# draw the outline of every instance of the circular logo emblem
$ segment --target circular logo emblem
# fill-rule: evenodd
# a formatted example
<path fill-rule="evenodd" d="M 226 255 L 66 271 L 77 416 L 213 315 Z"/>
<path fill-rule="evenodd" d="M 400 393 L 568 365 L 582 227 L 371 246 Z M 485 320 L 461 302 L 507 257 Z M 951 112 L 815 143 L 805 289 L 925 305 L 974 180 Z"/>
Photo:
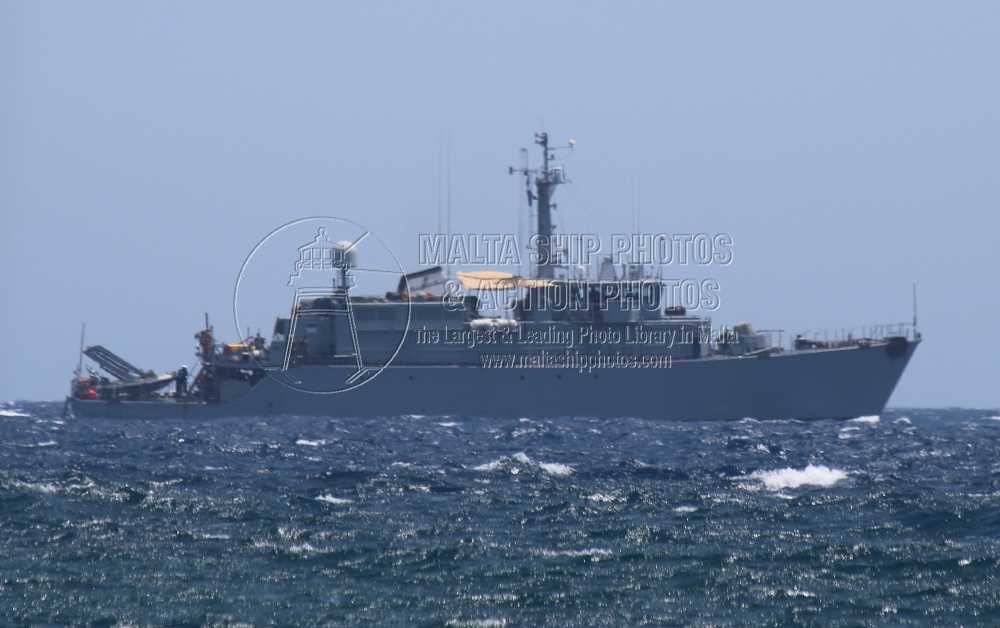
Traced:
<path fill-rule="evenodd" d="M 378 376 L 402 352 L 412 315 L 405 274 L 396 255 L 370 230 L 356 222 L 327 215 L 292 220 L 268 233 L 250 250 L 237 276 L 233 300 L 234 323 L 241 342 L 223 345 L 222 359 L 249 360 L 248 370 L 260 372 L 295 391 L 317 394 L 335 394 L 358 388 Z"/>

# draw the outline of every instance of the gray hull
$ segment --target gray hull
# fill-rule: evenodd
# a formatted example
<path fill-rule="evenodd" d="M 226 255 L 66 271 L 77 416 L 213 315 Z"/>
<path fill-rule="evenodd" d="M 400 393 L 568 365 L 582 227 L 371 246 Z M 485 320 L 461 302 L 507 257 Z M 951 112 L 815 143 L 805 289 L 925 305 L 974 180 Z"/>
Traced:
<path fill-rule="evenodd" d="M 239 416 L 302 415 L 350 417 L 389 416 L 414 414 L 501 417 L 635 417 L 677 420 L 727 420 L 751 417 L 766 419 L 805 419 L 846 418 L 881 413 L 919 342 L 908 341 L 903 346 L 886 343 L 809 351 L 795 351 L 760 357 L 718 357 L 674 362 L 671 368 L 631 369 L 599 369 L 588 372 L 562 368 L 483 368 L 476 366 L 392 366 L 358 389 L 327 395 L 296 392 L 267 377 L 232 399 L 214 403 L 161 400 L 115 402 L 72 400 L 76 416 L 143 419 L 188 417 L 193 419 Z M 332 366 L 306 366 L 293 373 L 309 385 L 317 386 L 335 375 L 338 382 L 345 377 Z"/>

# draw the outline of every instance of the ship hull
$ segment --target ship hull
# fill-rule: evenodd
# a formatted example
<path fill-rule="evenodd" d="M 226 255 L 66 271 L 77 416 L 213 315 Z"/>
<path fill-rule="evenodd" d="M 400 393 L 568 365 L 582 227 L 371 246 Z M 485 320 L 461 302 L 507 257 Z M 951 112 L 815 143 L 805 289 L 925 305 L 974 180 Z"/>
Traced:
<path fill-rule="evenodd" d="M 503 417 L 634 417 L 671 420 L 798 419 L 844 418 L 880 414 L 920 341 L 782 353 L 756 357 L 718 357 L 674 362 L 669 368 L 605 368 L 586 371 L 564 368 L 484 368 L 476 366 L 391 366 L 360 387 L 336 394 L 315 394 L 293 390 L 268 377 L 233 398 L 213 403 L 166 400 L 128 401 L 71 400 L 75 416 L 143 419 L 294 415 L 353 417 L 412 415 L 437 415 Z M 309 386 L 318 387 L 325 381 L 342 381 L 344 377 L 337 366 L 305 366 L 293 373 Z"/>

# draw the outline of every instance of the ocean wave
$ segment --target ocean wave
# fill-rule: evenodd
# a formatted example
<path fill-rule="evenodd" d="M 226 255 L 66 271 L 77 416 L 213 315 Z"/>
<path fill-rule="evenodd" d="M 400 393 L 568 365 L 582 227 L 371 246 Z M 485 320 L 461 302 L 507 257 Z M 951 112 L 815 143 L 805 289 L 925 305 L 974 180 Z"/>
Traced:
<path fill-rule="evenodd" d="M 23 413 L 16 410 L 6 409 L 0 409 L 0 416 L 7 417 L 30 417 L 30 414 Z"/>
<path fill-rule="evenodd" d="M 876 424 L 880 422 L 880 415 L 868 415 L 866 416 L 861 416 L 851 419 L 850 418 L 850 422 L 859 423 Z"/>
<path fill-rule="evenodd" d="M 547 474 L 558 477 L 566 477 L 574 473 L 576 471 L 571 466 L 559 463 L 538 463 L 539 468 Z"/>
<path fill-rule="evenodd" d="M 309 440 L 300 438 L 294 442 L 299 446 L 318 447 L 326 445 L 327 441 L 321 439 L 319 440 Z"/>
<path fill-rule="evenodd" d="M 556 550 L 544 549 L 534 552 L 543 557 L 548 558 L 568 557 L 573 558 L 589 557 L 595 559 L 612 555 L 611 550 L 600 548 L 587 548 L 580 550 Z"/>
<path fill-rule="evenodd" d="M 21 491 L 34 492 L 46 494 L 54 494 L 60 492 L 61 488 L 56 484 L 49 482 L 26 482 L 18 480 L 13 480 L 9 482 L 1 484 L 4 488 L 16 489 Z"/>
<path fill-rule="evenodd" d="M 802 486 L 811 486 L 830 487 L 847 478 L 848 474 L 843 470 L 810 464 L 802 469 L 785 468 L 776 470 L 756 472 L 747 477 L 761 482 L 768 490 L 777 491 L 787 488 L 798 488 Z"/>
<path fill-rule="evenodd" d="M 570 465 L 554 462 L 537 462 L 533 460 L 524 452 L 518 452 L 509 457 L 503 456 L 493 461 L 474 466 L 473 470 L 484 472 L 490 472 L 508 468 L 513 476 L 520 473 L 521 467 L 536 468 L 548 475 L 556 477 L 566 477 L 575 473 L 575 469 Z"/>
<path fill-rule="evenodd" d="M 451 619 L 447 621 L 445 625 L 449 627 L 460 628 L 501 628 L 508 625 L 507 619 L 502 618 L 487 618 L 483 619 Z"/>
<path fill-rule="evenodd" d="M 323 494 L 316 497 L 314 500 L 334 505 L 344 505 L 353 503 L 353 500 L 345 498 L 341 498 L 328 494 Z"/>

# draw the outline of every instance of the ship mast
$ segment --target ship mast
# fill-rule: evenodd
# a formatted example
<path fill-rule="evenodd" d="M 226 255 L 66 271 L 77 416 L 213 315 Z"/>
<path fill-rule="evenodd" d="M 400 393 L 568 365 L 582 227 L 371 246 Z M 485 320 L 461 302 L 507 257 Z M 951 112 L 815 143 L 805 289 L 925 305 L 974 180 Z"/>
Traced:
<path fill-rule="evenodd" d="M 524 176 L 529 208 L 537 199 L 537 229 L 535 235 L 535 278 L 553 279 L 556 262 L 554 258 L 553 243 L 554 226 L 552 220 L 552 212 L 556 207 L 552 200 L 556 187 L 567 182 L 562 166 L 551 166 L 555 150 L 572 149 L 576 143 L 572 138 L 566 146 L 550 147 L 548 134 L 544 130 L 534 134 L 534 142 L 542 148 L 542 168 L 519 168 L 509 167 L 509 174 L 520 174 Z M 535 191 L 531 189 L 533 182 Z"/>

